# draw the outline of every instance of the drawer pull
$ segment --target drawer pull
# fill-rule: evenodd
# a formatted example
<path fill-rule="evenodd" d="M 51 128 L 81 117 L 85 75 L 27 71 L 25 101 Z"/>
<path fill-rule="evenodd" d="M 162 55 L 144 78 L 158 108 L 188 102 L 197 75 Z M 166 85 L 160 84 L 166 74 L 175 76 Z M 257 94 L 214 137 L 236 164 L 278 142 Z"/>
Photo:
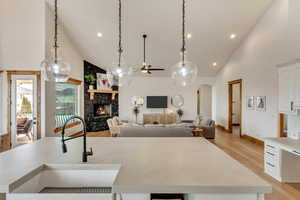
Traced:
<path fill-rule="evenodd" d="M 274 168 L 276 166 L 268 162 L 266 164 Z"/>
<path fill-rule="evenodd" d="M 272 156 L 275 156 L 275 154 L 269 152 L 265 152 L 268 154 Z M 299 152 L 299 154 L 300 154 L 300 153 Z"/>
<path fill-rule="evenodd" d="M 297 153 L 296 154 L 300 155 L 300 152 L 294 150 L 293 153 Z"/>
<path fill-rule="evenodd" d="M 269 145 L 266 146 L 274 149 L 276 147 Z"/>

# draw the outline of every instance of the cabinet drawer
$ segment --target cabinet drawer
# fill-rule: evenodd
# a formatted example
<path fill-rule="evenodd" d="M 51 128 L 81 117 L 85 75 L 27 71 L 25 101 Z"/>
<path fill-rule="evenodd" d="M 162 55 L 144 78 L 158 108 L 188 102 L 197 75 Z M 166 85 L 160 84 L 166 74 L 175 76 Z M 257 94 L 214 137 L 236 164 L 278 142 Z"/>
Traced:
<path fill-rule="evenodd" d="M 266 151 L 265 156 L 266 157 L 264 157 L 266 164 L 267 162 L 273 165 L 277 166 L 279 162 L 279 159 L 277 155 L 267 152 Z"/>
<path fill-rule="evenodd" d="M 265 147 L 265 153 L 267 153 L 267 151 L 270 155 L 273 154 L 274 156 L 278 156 L 279 150 L 278 148 L 270 144 L 266 144 Z"/>
<path fill-rule="evenodd" d="M 275 177 L 278 176 L 278 167 L 275 165 L 271 163 L 266 161 L 265 164 L 265 172 L 270 175 L 274 177 L 275 175 Z"/>

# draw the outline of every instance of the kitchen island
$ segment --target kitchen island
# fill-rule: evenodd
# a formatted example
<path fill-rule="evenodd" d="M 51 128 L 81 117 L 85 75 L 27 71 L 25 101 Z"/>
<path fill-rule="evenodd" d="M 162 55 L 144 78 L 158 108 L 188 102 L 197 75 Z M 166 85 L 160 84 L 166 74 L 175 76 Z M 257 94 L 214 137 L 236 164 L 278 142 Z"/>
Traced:
<path fill-rule="evenodd" d="M 68 148 L 68 153 L 62 154 L 60 138 L 45 138 L 41 140 L 27 145 L 25 145 L 0 154 L 0 192 L 4 199 L 6 195 L 9 200 L 14 199 L 13 193 L 27 181 L 29 181 L 29 175 L 38 169 L 45 165 L 68 166 L 72 166 L 76 167 L 81 166 L 103 165 L 120 166 L 117 174 L 111 186 L 113 193 L 123 194 L 123 200 L 150 199 L 150 193 L 171 193 L 186 194 L 186 199 L 195 200 L 201 199 L 212 200 L 253 200 L 264 199 L 264 194 L 272 192 L 272 186 L 238 162 L 219 149 L 208 141 L 202 138 L 88 138 L 87 142 L 88 146 L 93 148 L 94 155 L 89 158 L 88 164 L 81 164 L 82 146 L 82 139 L 72 140 L 67 144 Z"/>

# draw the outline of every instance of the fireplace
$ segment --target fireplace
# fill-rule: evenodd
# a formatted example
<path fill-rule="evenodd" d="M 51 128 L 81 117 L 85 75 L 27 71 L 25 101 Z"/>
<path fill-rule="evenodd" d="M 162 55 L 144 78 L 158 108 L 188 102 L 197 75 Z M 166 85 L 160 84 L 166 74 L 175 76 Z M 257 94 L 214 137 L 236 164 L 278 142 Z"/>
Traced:
<path fill-rule="evenodd" d="M 108 117 L 106 116 L 110 117 L 111 115 L 111 104 L 107 105 L 103 104 L 94 104 L 94 117 L 99 117 L 103 116 Z"/>

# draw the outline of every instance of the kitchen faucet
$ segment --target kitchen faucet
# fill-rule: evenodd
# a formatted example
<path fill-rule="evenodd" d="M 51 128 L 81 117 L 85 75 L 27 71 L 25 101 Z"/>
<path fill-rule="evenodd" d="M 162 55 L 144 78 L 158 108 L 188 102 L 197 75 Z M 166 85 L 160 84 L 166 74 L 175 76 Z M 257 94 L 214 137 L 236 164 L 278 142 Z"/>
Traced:
<path fill-rule="evenodd" d="M 65 123 L 62 129 L 62 149 L 63 153 L 67 153 L 67 147 L 65 143 L 67 141 L 81 137 L 83 137 L 83 149 L 82 158 L 82 162 L 87 162 L 87 158 L 88 156 L 92 156 L 93 154 L 92 148 L 90 148 L 90 151 L 87 151 L 86 142 L 86 126 L 85 122 L 81 117 L 77 116 L 72 116 L 74 117 L 69 118 Z M 83 126 L 83 134 L 81 134 L 81 135 L 69 138 L 65 138 L 65 130 L 67 126 L 67 125 L 71 120 L 75 120 L 73 119 L 77 119 L 81 121 Z"/>

